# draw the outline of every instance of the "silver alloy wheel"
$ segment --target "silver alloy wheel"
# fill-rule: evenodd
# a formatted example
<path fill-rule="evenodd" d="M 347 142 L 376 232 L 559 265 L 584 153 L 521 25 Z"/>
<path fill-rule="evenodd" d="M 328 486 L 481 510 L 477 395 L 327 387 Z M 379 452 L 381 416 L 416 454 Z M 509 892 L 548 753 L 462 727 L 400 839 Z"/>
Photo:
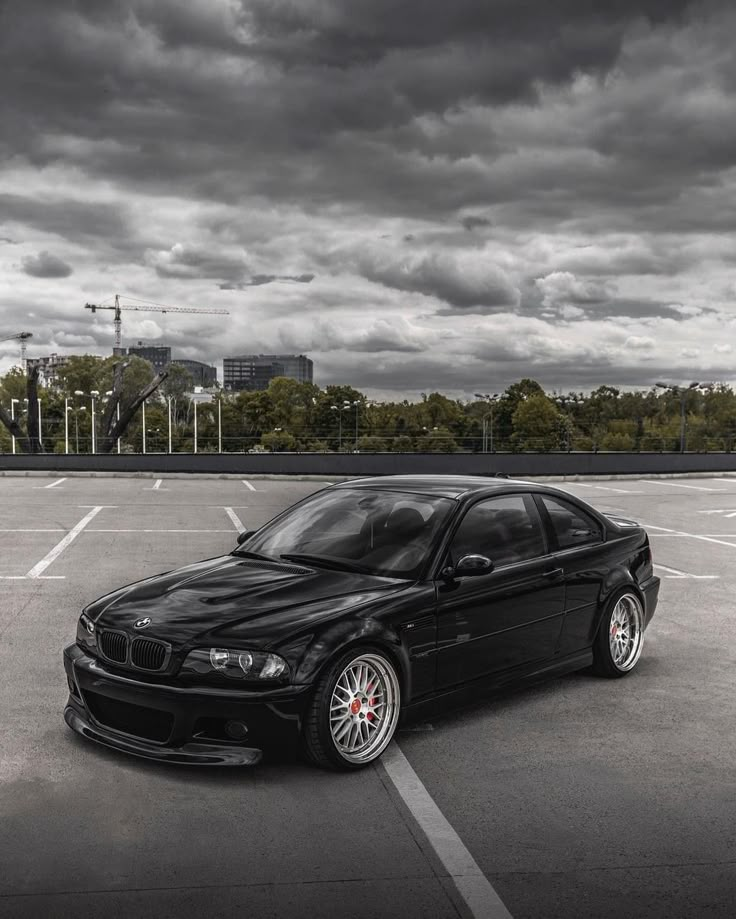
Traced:
<path fill-rule="evenodd" d="M 330 702 L 330 726 L 331 736 L 337 750 L 346 761 L 358 764 L 370 762 L 381 754 L 392 738 L 400 714 L 400 688 L 396 673 L 392 665 L 380 655 L 367 652 L 358 656 L 348 664 L 337 679 Z"/>
<path fill-rule="evenodd" d="M 643 638 L 643 612 L 641 603 L 638 597 L 632 593 L 626 593 L 618 599 L 611 615 L 609 627 L 609 644 L 611 656 L 614 666 L 620 671 L 624 672 L 632 669 L 639 659 L 642 650 Z"/>

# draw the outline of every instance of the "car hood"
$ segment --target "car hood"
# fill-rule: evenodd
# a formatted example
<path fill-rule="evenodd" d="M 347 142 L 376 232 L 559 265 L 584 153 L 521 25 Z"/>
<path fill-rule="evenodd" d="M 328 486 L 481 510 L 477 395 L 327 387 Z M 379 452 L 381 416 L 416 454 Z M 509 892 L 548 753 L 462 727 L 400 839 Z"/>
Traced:
<path fill-rule="evenodd" d="M 278 642 L 323 621 L 407 587 L 409 581 L 287 564 L 274 564 L 233 556 L 224 556 L 162 574 L 128 586 L 91 604 L 86 613 L 101 627 L 132 631 L 136 621 L 145 617 L 152 620 L 139 634 L 168 641 L 179 647 L 192 642 L 214 639 L 224 642 L 228 637 L 247 638 L 262 646 Z"/>

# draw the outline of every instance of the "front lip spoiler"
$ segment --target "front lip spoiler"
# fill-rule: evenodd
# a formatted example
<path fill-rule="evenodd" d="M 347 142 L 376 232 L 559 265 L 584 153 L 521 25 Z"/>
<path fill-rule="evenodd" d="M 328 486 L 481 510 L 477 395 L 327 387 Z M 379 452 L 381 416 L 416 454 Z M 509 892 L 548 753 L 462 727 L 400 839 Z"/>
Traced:
<path fill-rule="evenodd" d="M 64 711 L 64 718 L 67 725 L 79 735 L 109 748 L 152 760 L 182 765 L 221 766 L 251 766 L 259 763 L 263 755 L 261 749 L 189 743 L 177 748 L 165 748 L 151 745 L 128 736 L 100 729 L 69 704 Z"/>

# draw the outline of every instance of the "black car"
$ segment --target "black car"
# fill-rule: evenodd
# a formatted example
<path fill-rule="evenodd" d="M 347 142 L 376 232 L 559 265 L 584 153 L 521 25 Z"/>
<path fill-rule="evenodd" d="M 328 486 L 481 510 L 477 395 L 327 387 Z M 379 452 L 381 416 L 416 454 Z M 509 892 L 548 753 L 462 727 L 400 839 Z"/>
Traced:
<path fill-rule="evenodd" d="M 65 649 L 64 660 L 70 693 L 64 716 L 71 729 L 108 747 L 167 762 L 234 765 L 258 762 L 264 749 L 295 738 L 309 759 L 324 767 L 353 769 L 375 761 L 390 742 L 402 714 L 466 686 L 485 687 L 588 667 L 603 677 L 621 677 L 631 671 L 641 655 L 644 631 L 655 610 L 659 588 L 646 531 L 631 521 L 603 515 L 577 498 L 552 487 L 495 478 L 439 476 L 393 476 L 352 481 L 319 491 L 279 515 L 256 532 L 242 534 L 234 552 L 129 585 L 90 604 L 79 619 L 76 642 Z"/>

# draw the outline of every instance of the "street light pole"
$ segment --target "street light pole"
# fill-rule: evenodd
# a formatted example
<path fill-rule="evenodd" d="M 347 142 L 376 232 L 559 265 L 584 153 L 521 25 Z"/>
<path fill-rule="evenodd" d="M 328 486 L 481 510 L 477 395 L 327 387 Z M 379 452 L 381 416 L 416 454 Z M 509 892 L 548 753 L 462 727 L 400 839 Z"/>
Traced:
<path fill-rule="evenodd" d="M 38 427 L 38 443 L 40 448 L 42 449 L 42 423 L 41 402 L 40 398 L 37 398 Z"/>
<path fill-rule="evenodd" d="M 196 455 L 198 446 L 197 441 L 197 437 L 198 433 L 197 428 L 197 402 L 193 400 L 194 424 L 194 428 L 193 432 L 194 436 L 193 451 Z"/>
<path fill-rule="evenodd" d="M 79 454 L 79 445 L 78 422 L 78 413 L 81 411 L 86 411 L 86 406 L 82 406 L 74 409 L 75 421 L 75 440 L 76 454 Z"/>
<path fill-rule="evenodd" d="M 221 400 L 218 395 L 217 408 L 218 406 L 218 453 L 221 454 L 222 452 L 222 430 L 221 407 Z"/>
<path fill-rule="evenodd" d="M 21 400 L 11 398 L 11 420 L 15 420 L 14 408 L 15 404 Z M 12 436 L 12 453 L 15 454 L 16 452 L 16 439 L 14 435 L 10 435 Z"/>
<path fill-rule="evenodd" d="M 499 397 L 499 393 L 489 394 L 474 393 L 474 396 L 478 399 L 485 401 L 489 407 L 489 412 L 482 417 L 482 453 L 488 452 L 489 441 L 488 434 L 489 429 L 488 420 L 490 418 L 490 452 L 494 453 L 493 442 L 493 416 L 494 406 Z"/>
<path fill-rule="evenodd" d="M 145 403 L 145 399 L 142 403 L 142 451 L 145 456 L 146 453 L 146 422 Z"/>
<path fill-rule="evenodd" d="M 65 397 L 65 454 L 69 454 L 69 432 L 68 417 L 68 413 L 70 409 L 68 397 Z"/>
<path fill-rule="evenodd" d="M 99 396 L 99 391 L 93 390 L 90 393 L 91 398 L 92 432 L 92 437 L 91 450 L 92 454 L 96 454 L 96 430 L 95 407 L 95 396 Z"/>
<path fill-rule="evenodd" d="M 171 454 L 172 450 L 172 424 L 171 401 L 171 397 L 168 397 L 167 401 L 168 409 L 168 453 Z"/>
<path fill-rule="evenodd" d="M 678 385 L 670 385 L 658 382 L 654 386 L 665 390 L 670 391 L 679 396 L 680 404 L 680 454 L 686 453 L 686 405 L 687 393 L 691 390 L 704 386 L 704 388 L 711 388 L 713 384 L 702 384 L 699 382 L 692 382 L 686 388 Z"/>
<path fill-rule="evenodd" d="M 351 403 L 347 400 L 345 400 L 341 406 L 335 405 L 330 406 L 331 410 L 338 412 L 339 422 L 338 452 L 342 452 L 342 413 L 351 407 Z M 356 422 L 356 432 L 357 430 L 357 420 Z"/>
<path fill-rule="evenodd" d="M 330 407 L 332 411 L 338 411 L 339 423 L 338 448 L 338 452 L 342 452 L 341 442 L 342 440 L 342 423 L 341 419 L 342 415 L 342 411 L 337 405 L 333 405 Z"/>

